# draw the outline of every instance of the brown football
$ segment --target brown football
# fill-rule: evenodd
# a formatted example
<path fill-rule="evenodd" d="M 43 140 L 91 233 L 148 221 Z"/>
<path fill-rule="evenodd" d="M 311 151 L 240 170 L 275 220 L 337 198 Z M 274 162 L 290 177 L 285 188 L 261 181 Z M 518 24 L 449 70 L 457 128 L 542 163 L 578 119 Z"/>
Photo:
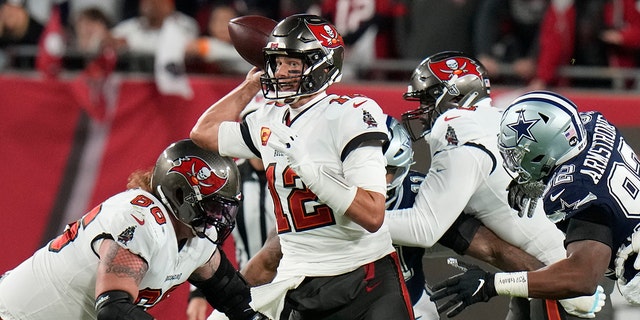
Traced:
<path fill-rule="evenodd" d="M 263 49 L 266 45 L 271 32 L 277 23 L 275 20 L 263 16 L 255 15 L 242 16 L 237 17 L 229 21 L 228 28 L 231 40 L 237 52 L 247 61 L 253 65 L 261 69 L 264 67 L 264 62 Z"/>

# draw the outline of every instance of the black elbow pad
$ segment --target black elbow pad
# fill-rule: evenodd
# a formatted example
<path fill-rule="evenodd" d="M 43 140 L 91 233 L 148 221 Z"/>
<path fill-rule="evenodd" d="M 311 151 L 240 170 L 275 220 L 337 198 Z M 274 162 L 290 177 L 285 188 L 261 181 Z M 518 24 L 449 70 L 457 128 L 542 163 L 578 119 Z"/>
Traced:
<path fill-rule="evenodd" d="M 153 317 L 141 308 L 133 304 L 133 299 L 129 293 L 121 290 L 110 290 L 112 291 L 107 291 L 101 294 L 96 298 L 95 307 L 97 314 L 97 320 L 153 320 Z"/>
<path fill-rule="evenodd" d="M 453 250 L 460 255 L 464 255 L 465 251 L 468 249 L 471 242 L 478 229 L 482 224 L 479 220 L 467 214 L 462 213 L 453 224 L 437 242 Z"/>
<path fill-rule="evenodd" d="M 215 308 L 221 311 L 231 320 L 242 319 L 247 319 L 257 313 L 248 305 L 251 300 L 250 289 L 247 283 L 237 270 L 230 263 L 223 251 L 220 250 L 221 258 L 221 262 L 212 278 L 201 281 L 188 280 L 192 284 L 202 291 L 207 301 Z"/>

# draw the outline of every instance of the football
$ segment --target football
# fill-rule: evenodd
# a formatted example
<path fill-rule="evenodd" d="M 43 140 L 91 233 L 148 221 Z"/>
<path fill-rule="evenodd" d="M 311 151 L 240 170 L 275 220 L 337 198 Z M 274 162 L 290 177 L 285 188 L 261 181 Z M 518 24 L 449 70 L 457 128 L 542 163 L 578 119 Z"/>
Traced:
<path fill-rule="evenodd" d="M 230 37 L 235 48 L 241 57 L 253 65 L 261 69 L 264 67 L 264 58 L 262 50 L 266 45 L 271 32 L 277 23 L 275 20 L 262 16 L 256 15 L 248 15 L 234 18 L 229 21 L 228 26 Z"/>

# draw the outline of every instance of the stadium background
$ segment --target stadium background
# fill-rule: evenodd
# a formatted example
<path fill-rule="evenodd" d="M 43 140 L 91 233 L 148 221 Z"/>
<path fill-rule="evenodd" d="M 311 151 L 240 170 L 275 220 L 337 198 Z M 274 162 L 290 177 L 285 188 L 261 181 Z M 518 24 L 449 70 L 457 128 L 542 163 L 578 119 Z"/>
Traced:
<path fill-rule="evenodd" d="M 74 220 L 107 197 L 124 189 L 127 177 L 133 170 L 151 167 L 160 151 L 170 142 L 187 137 L 192 126 L 203 110 L 238 84 L 243 79 L 239 77 L 191 76 L 190 81 L 195 96 L 190 100 L 159 94 L 152 79 L 145 77 L 114 75 L 107 89 L 96 99 L 88 95 L 83 83 L 72 77 L 57 80 L 43 79 L 34 74 L 3 73 L 0 77 L 0 144 L 4 161 L 0 169 L 2 184 L 0 191 L 3 221 L 0 225 L 0 242 L 2 246 L 0 257 L 0 272 L 11 269 L 60 232 L 66 224 Z M 563 90 L 559 91 L 572 99 L 584 110 L 599 110 L 613 123 L 620 127 L 632 146 L 640 151 L 640 95 L 634 92 L 614 93 L 607 91 Z M 397 117 L 404 111 L 416 107 L 401 99 L 405 84 L 349 82 L 333 86 L 330 91 L 341 94 L 356 92 L 375 99 L 387 113 Z M 149 311 L 160 319 L 185 319 L 187 286 L 183 286 L 172 292 L 170 298 Z M 456 319 L 504 319 L 507 298 L 499 297 L 488 303 L 474 306 Z M 440 259 L 426 259 L 428 279 L 437 281 L 454 272 Z M 518 93 L 518 89 L 507 87 L 494 87 L 492 93 L 498 106 L 503 106 Z M 428 166 L 428 153 L 423 142 L 416 142 L 416 169 L 423 172 Z M 616 313 L 630 311 L 637 315 L 638 310 L 622 303 Z"/>

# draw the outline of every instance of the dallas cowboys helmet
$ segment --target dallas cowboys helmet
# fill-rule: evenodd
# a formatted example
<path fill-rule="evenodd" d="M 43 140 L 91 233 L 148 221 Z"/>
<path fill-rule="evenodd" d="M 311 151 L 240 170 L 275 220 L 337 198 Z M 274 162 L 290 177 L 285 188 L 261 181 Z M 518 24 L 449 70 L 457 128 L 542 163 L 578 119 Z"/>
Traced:
<path fill-rule="evenodd" d="M 574 157 L 586 148 L 587 140 L 586 131 L 582 122 L 576 106 L 572 101 L 558 94 L 546 91 L 533 91 L 520 96 L 509 105 L 502 115 L 498 145 L 506 168 L 519 174 L 518 183 L 524 183 L 541 180 L 549 175 L 555 167 Z"/>
<path fill-rule="evenodd" d="M 241 200 L 240 183 L 240 174 L 236 165 L 230 158 L 221 156 L 217 153 L 202 149 L 190 140 L 186 139 L 174 143 L 167 147 L 158 158 L 152 174 L 151 185 L 154 192 L 177 220 L 189 226 L 198 237 L 206 238 L 214 243 L 221 244 L 234 228 L 238 208 Z M 215 229 L 216 235 L 212 234 Z"/>
<path fill-rule="evenodd" d="M 333 25 L 323 18 L 314 15 L 304 14 L 298 14 L 287 17 L 277 24 L 273 30 L 263 51 L 265 55 L 265 73 L 261 76 L 261 81 L 265 98 L 281 100 L 287 103 L 294 101 L 294 97 L 308 96 L 324 90 L 330 85 L 341 80 L 342 74 L 342 67 L 344 56 L 344 41 Z M 275 74 L 278 66 L 276 60 L 277 56 L 287 56 L 301 59 L 304 65 L 303 74 L 292 74 L 285 78 L 277 78 Z M 281 83 L 290 83 L 291 79 L 298 81 L 299 85 L 297 91 L 284 91 L 279 88 Z"/>
<path fill-rule="evenodd" d="M 414 141 L 419 139 L 430 132 L 434 123 L 439 116 L 450 108 L 467 108 L 472 106 L 480 100 L 490 95 L 490 85 L 486 70 L 479 61 L 468 56 L 461 52 L 445 51 L 428 57 L 419 64 L 412 74 L 407 91 L 403 96 L 405 100 L 421 102 L 419 108 L 402 114 L 403 123 Z"/>
<path fill-rule="evenodd" d="M 392 181 L 387 186 L 387 192 L 400 186 L 408 173 L 411 166 L 414 163 L 413 158 L 413 153 L 411 141 L 409 134 L 397 120 L 388 115 L 386 123 L 390 136 L 388 143 L 384 147 L 384 154 L 387 161 L 387 173 L 393 173 L 394 176 Z"/>

